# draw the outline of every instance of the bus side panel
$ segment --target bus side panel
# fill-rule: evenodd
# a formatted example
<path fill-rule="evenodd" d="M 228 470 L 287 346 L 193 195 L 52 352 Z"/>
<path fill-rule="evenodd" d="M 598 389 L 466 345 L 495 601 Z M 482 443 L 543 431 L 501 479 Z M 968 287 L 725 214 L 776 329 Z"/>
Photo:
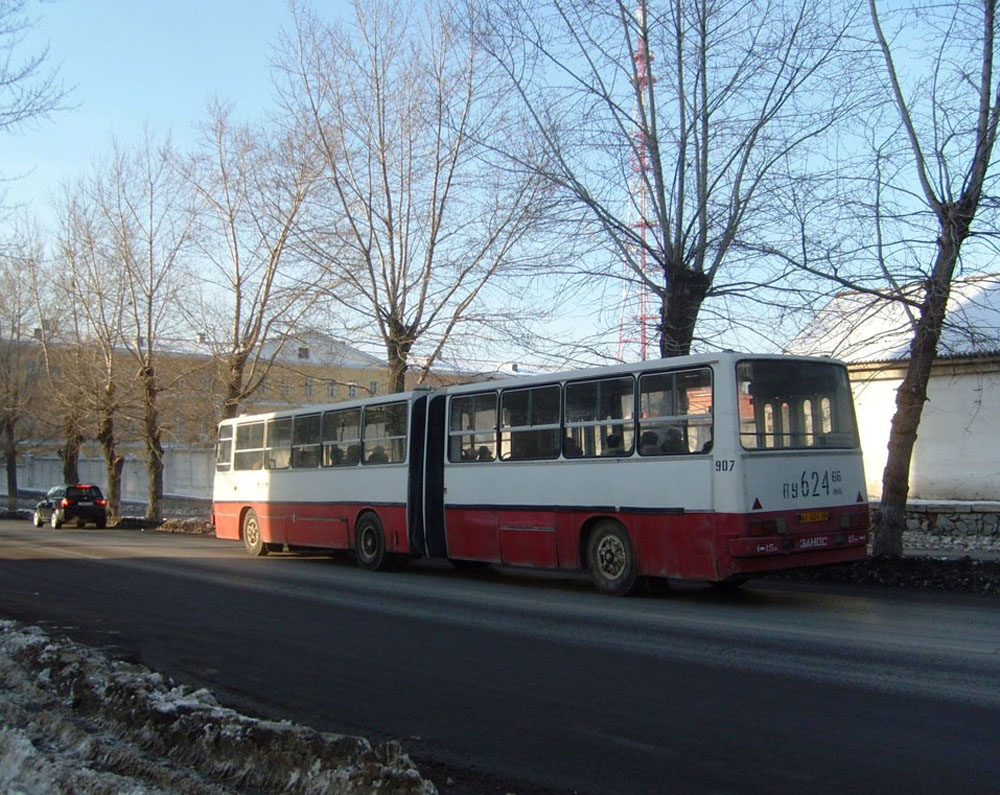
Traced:
<path fill-rule="evenodd" d="M 212 520 L 217 538 L 237 540 L 240 538 L 240 504 L 236 503 L 222 502 L 213 502 L 212 511 Z"/>
<path fill-rule="evenodd" d="M 360 516 L 363 511 L 372 510 L 378 515 L 382 524 L 386 547 L 388 551 L 399 554 L 408 555 L 418 550 L 411 550 L 407 524 L 407 508 L 405 504 L 381 505 L 374 506 L 370 509 L 366 506 L 358 506 L 356 515 Z M 352 547 L 354 542 L 353 531 L 351 535 Z"/>
<path fill-rule="evenodd" d="M 445 506 L 445 522 L 447 533 L 447 548 L 449 558 L 461 560 L 474 560 L 495 563 L 502 562 L 498 532 L 497 513 L 496 508 L 469 506 Z"/>
<path fill-rule="evenodd" d="M 640 574 L 644 576 L 698 579 L 717 579 L 716 562 L 717 537 L 716 515 L 709 513 L 690 513 L 661 515 L 645 513 L 622 517 L 625 524 L 630 528 L 640 566 Z"/>
<path fill-rule="evenodd" d="M 558 514 L 551 510 L 534 510 L 500 509 L 498 513 L 498 530 L 501 561 L 506 564 L 544 568 L 555 568 L 559 566 L 557 535 Z"/>
<path fill-rule="evenodd" d="M 343 505 L 318 503 L 306 503 L 292 506 L 291 515 L 285 520 L 287 544 L 342 549 L 348 548 L 348 520 L 347 507 Z"/>

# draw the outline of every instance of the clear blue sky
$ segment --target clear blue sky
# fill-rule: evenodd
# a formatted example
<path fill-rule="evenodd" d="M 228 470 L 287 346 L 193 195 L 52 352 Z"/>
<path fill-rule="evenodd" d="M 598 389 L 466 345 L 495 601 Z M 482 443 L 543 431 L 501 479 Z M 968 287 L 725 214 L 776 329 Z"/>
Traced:
<path fill-rule="evenodd" d="M 156 133 L 170 131 L 181 148 L 189 141 L 195 124 L 204 118 L 207 101 L 215 95 L 235 102 L 240 115 L 255 118 L 268 104 L 271 90 L 268 66 L 271 47 L 280 29 L 289 27 L 291 17 L 285 0 L 53 0 L 29 3 L 29 11 L 39 22 L 22 48 L 25 52 L 49 44 L 51 64 L 58 65 L 65 84 L 75 86 L 71 101 L 80 106 L 12 135 L 4 135 L 0 147 L 0 171 L 7 177 L 28 174 L 8 186 L 8 201 L 32 201 L 34 209 L 45 215 L 42 205 L 62 182 L 84 172 L 98 153 L 106 151 L 112 134 L 126 143 L 138 139 L 146 122 Z M 324 15 L 346 7 L 346 0 L 322 0 L 314 5 Z"/>

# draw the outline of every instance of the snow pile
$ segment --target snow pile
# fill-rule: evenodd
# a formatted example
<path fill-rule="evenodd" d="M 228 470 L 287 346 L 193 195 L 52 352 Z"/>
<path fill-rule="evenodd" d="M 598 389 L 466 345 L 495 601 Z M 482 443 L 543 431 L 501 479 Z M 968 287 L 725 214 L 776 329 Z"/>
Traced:
<path fill-rule="evenodd" d="M 256 720 L 219 705 L 211 692 L 173 686 L 144 667 L 110 659 L 96 651 L 68 641 L 52 639 L 39 629 L 0 619 L 0 792 L 21 795 L 60 793 L 99 795 L 166 793 L 213 795 L 250 791 L 282 793 L 383 793 L 387 795 L 430 795 L 436 791 L 432 783 L 423 779 L 397 742 L 374 746 L 360 738 L 321 733 L 293 723 Z"/>

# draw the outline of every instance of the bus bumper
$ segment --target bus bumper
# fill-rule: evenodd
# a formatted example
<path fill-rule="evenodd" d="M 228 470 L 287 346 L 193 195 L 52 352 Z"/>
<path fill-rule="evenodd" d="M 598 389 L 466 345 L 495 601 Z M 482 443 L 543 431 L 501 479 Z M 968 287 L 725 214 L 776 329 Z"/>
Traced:
<path fill-rule="evenodd" d="M 730 574 L 759 572 L 857 561 L 867 558 L 868 531 L 856 531 L 852 530 L 805 535 L 744 538 L 729 539 Z"/>

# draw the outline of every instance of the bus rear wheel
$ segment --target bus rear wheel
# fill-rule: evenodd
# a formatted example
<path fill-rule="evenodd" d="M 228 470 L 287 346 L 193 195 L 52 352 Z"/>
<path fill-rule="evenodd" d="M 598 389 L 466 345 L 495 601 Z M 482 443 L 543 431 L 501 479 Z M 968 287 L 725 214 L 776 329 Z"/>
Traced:
<path fill-rule="evenodd" d="M 366 570 L 379 571 L 389 568 L 389 556 L 386 551 L 384 532 L 379 518 L 374 513 L 366 513 L 358 521 L 355 528 L 355 552 L 358 565 Z"/>
<path fill-rule="evenodd" d="M 248 553 L 254 556 L 261 557 L 267 554 L 269 550 L 268 545 L 264 543 L 261 534 L 259 521 L 256 512 L 252 509 L 248 509 L 244 516 L 242 526 L 242 535 L 244 544 Z"/>
<path fill-rule="evenodd" d="M 600 592 L 608 595 L 621 596 L 629 595 L 635 591 L 638 581 L 638 569 L 630 540 L 625 528 L 616 522 L 607 520 L 598 523 L 589 535 L 587 547 L 587 560 L 593 583 Z"/>

